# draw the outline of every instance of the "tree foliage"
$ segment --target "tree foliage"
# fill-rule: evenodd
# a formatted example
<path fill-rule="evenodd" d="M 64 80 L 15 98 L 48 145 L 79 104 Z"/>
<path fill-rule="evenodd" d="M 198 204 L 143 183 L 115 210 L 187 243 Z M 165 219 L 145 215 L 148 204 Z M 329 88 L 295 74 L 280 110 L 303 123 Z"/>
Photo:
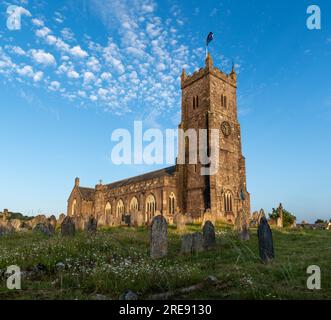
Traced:
<path fill-rule="evenodd" d="M 296 217 L 291 213 L 290 212 L 283 208 L 283 227 L 288 227 L 292 225 L 296 221 Z M 278 217 L 279 219 L 280 214 L 279 212 L 279 208 L 276 209 L 274 208 L 273 207 L 271 215 L 269 212 L 269 218 L 275 220 L 276 222 Z"/>

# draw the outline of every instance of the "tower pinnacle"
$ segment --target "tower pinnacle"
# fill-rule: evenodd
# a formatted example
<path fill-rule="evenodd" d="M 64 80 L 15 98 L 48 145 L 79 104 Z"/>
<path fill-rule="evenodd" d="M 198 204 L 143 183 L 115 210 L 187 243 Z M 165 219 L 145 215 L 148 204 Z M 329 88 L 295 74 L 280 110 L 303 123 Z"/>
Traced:
<path fill-rule="evenodd" d="M 209 52 L 208 52 L 205 62 L 206 67 L 208 70 L 213 68 L 213 61 Z"/>

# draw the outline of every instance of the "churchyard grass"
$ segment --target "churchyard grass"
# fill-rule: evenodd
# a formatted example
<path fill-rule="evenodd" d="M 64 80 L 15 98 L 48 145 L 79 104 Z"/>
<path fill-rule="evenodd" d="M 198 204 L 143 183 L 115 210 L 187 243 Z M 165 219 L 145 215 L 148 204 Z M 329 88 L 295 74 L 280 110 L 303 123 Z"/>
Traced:
<path fill-rule="evenodd" d="M 272 264 L 266 266 L 260 262 L 258 255 L 258 242 L 255 228 L 250 230 L 250 240 L 246 242 L 239 241 L 229 225 L 220 224 L 216 225 L 216 245 L 214 249 L 189 256 L 180 254 L 182 232 L 177 231 L 175 227 L 168 227 L 169 240 L 168 257 L 153 261 L 149 256 L 149 231 L 145 228 L 115 228 L 100 230 L 95 236 L 77 232 L 75 237 L 62 238 L 59 233 L 49 238 L 39 234 L 25 233 L 0 237 L 0 299 L 95 299 L 99 294 L 116 300 L 125 289 L 130 289 L 138 294 L 140 299 L 145 299 L 153 294 L 175 290 L 199 283 L 212 274 L 220 281 L 217 286 L 207 285 L 202 289 L 183 295 L 174 295 L 178 299 L 331 299 L 331 232 L 324 230 L 273 229 L 275 253 L 276 258 Z M 18 265 L 23 273 L 21 290 L 7 290 L 6 285 L 6 277 L 3 273 L 9 265 Z M 321 269 L 321 290 L 312 291 L 307 288 L 306 281 L 309 276 L 306 271 L 309 265 L 318 265 Z M 201 231 L 201 227 L 197 225 L 188 225 L 184 233 Z M 31 272 L 37 264 L 45 265 L 45 271 Z"/>

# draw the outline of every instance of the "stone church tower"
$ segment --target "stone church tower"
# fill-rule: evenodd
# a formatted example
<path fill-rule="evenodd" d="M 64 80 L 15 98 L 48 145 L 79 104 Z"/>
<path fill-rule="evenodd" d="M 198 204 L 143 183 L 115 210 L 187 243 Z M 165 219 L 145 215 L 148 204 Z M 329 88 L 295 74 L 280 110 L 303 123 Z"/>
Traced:
<path fill-rule="evenodd" d="M 237 113 L 237 81 L 234 67 L 230 74 L 226 74 L 213 66 L 213 62 L 209 53 L 205 62 L 205 67 L 191 75 L 187 75 L 184 69 L 181 77 L 182 99 L 182 114 L 179 128 L 185 131 L 191 129 L 208 129 L 208 150 L 210 146 L 210 129 L 219 129 L 219 167 L 216 174 L 202 176 L 201 172 L 202 164 L 189 164 L 188 144 L 185 144 L 185 165 L 178 164 L 178 190 L 180 206 L 183 212 L 188 212 L 198 217 L 208 209 L 219 219 L 224 218 L 228 221 L 234 222 L 236 216 L 240 209 L 244 209 L 246 213 L 250 214 L 250 196 L 246 188 L 246 180 L 245 159 L 242 154 L 241 139 L 241 131 Z"/>
<path fill-rule="evenodd" d="M 98 219 L 99 225 L 114 226 L 126 224 L 133 225 L 143 225 L 150 224 L 154 216 L 161 214 L 171 223 L 175 220 L 176 212 L 191 216 L 195 220 L 199 221 L 205 212 L 210 213 L 215 219 L 224 220 L 233 223 L 241 209 L 245 210 L 246 215 L 250 215 L 250 196 L 246 188 L 246 178 L 245 159 L 242 154 L 241 137 L 241 132 L 237 114 L 237 81 L 234 67 L 228 75 L 215 67 L 209 54 L 205 62 L 205 67 L 190 75 L 183 70 L 181 81 L 182 97 L 180 131 L 186 133 L 190 130 L 196 132 L 198 143 L 201 129 L 205 132 L 207 138 L 199 144 L 194 143 L 193 151 L 189 142 L 179 149 L 185 151 L 180 153 L 180 161 L 174 166 L 104 185 L 101 183 L 92 188 L 81 187 L 78 177 L 75 181 L 75 185 L 69 197 L 67 215 L 85 219 L 91 215 Z M 191 152 L 199 154 L 198 161 L 202 152 L 208 156 L 216 152 L 219 161 L 189 163 Z M 216 170 L 209 175 L 202 175 L 200 170 L 212 167 L 212 163 L 217 163 Z M 214 141 L 218 142 L 215 149 Z M 217 130 L 217 136 L 213 135 Z"/>

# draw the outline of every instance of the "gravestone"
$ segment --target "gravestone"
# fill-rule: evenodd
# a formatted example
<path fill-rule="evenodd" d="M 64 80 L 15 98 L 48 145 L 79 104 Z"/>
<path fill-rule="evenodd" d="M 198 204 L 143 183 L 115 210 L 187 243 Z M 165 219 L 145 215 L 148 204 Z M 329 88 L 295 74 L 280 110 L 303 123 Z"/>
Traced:
<path fill-rule="evenodd" d="M 161 258 L 167 256 L 168 246 L 168 226 L 166 221 L 164 217 L 160 215 L 159 215 L 155 217 L 154 218 L 151 225 L 150 246 L 150 252 L 151 258 L 156 259 Z"/>
<path fill-rule="evenodd" d="M 261 260 L 266 264 L 270 262 L 274 259 L 274 252 L 273 241 L 272 232 L 270 227 L 265 217 L 262 217 L 258 228 L 258 234 L 259 252 Z"/>
<path fill-rule="evenodd" d="M 184 254 L 193 254 L 201 252 L 204 250 L 204 241 L 203 236 L 201 233 L 197 232 L 192 234 L 187 234 L 182 237 L 181 249 L 181 253 Z"/>
<path fill-rule="evenodd" d="M 204 245 L 203 235 L 201 233 L 197 232 L 195 233 L 193 233 L 193 240 L 192 249 L 192 253 L 198 253 L 203 251 L 204 250 L 203 243 Z"/>
<path fill-rule="evenodd" d="M 205 249 L 209 249 L 215 246 L 216 242 L 215 228 L 212 222 L 210 221 L 206 221 L 203 228 L 203 245 Z"/>
<path fill-rule="evenodd" d="M 41 233 L 47 236 L 52 236 L 54 234 L 54 230 L 52 226 L 49 224 L 42 223 L 38 223 L 33 229 L 33 232 L 36 233 Z"/>
<path fill-rule="evenodd" d="M 76 230 L 75 225 L 71 217 L 67 216 L 64 220 L 61 225 L 61 235 L 64 236 L 74 236 Z"/>
<path fill-rule="evenodd" d="M 58 220 L 58 224 L 61 225 L 65 218 L 66 217 L 64 213 L 61 213 Z"/>
<path fill-rule="evenodd" d="M 53 227 L 55 231 L 57 224 L 57 220 L 55 216 L 53 215 L 49 217 L 48 219 L 49 225 L 50 223 Z"/>
<path fill-rule="evenodd" d="M 182 231 L 186 229 L 186 218 L 183 214 L 179 213 L 176 213 L 174 218 L 174 222 L 176 225 L 176 227 L 178 231 Z"/>
<path fill-rule="evenodd" d="M 95 233 L 97 230 L 98 223 L 97 219 L 92 216 L 91 215 L 88 219 L 88 220 L 85 226 L 85 231 L 89 233 Z"/>
<path fill-rule="evenodd" d="M 249 234 L 249 225 L 248 218 L 246 215 L 245 211 L 242 209 L 240 209 L 237 215 L 236 220 L 236 228 L 239 240 L 248 241 L 250 237 Z"/>
<path fill-rule="evenodd" d="M 265 217 L 265 213 L 263 209 L 262 208 L 259 212 L 258 220 L 258 224 L 260 224 L 260 222 L 263 216 L 264 217 Z"/>

